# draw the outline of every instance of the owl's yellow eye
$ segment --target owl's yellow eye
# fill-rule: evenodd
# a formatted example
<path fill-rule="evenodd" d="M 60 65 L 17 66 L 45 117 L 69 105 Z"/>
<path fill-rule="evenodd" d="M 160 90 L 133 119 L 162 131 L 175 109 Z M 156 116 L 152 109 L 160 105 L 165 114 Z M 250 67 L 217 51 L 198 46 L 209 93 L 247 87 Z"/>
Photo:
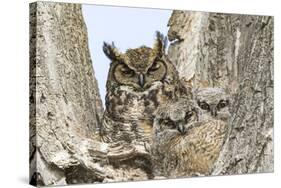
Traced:
<path fill-rule="evenodd" d="M 134 71 L 133 71 L 130 69 L 125 67 L 121 69 L 122 74 L 123 74 L 127 76 L 133 76 L 134 75 Z"/>
<path fill-rule="evenodd" d="M 154 64 L 150 67 L 148 71 L 151 72 L 153 72 L 159 69 L 160 67 L 160 65 L 161 61 L 155 61 L 157 62 L 153 63 Z"/>

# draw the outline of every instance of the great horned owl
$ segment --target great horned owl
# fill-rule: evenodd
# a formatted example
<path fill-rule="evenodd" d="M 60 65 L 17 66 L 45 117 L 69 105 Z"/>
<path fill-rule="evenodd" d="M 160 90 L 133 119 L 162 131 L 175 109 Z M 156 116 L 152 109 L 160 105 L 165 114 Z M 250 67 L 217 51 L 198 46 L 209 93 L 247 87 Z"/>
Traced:
<path fill-rule="evenodd" d="M 227 133 L 227 124 L 225 119 L 221 120 L 212 117 L 212 113 L 209 119 L 201 119 L 200 113 L 200 109 L 194 101 L 182 98 L 175 102 L 171 102 L 158 108 L 154 122 L 154 131 L 152 141 L 151 151 L 154 173 L 156 176 L 177 177 L 184 176 L 207 175 L 211 172 L 212 168 L 218 157 L 225 140 Z"/>
<path fill-rule="evenodd" d="M 148 142 L 151 138 L 153 122 L 153 114 L 159 104 L 165 103 L 177 97 L 181 91 L 179 84 L 179 80 L 177 71 L 174 66 L 169 60 L 165 54 L 166 39 L 157 31 L 155 42 L 153 48 L 143 46 L 133 49 L 128 49 L 125 53 L 121 53 L 112 43 L 112 45 L 104 43 L 103 49 L 105 54 L 111 61 L 106 87 L 107 91 L 106 98 L 106 109 L 104 113 L 101 134 L 103 141 L 108 142 L 124 141 L 130 143 L 135 141 Z"/>
<path fill-rule="evenodd" d="M 230 116 L 230 97 L 228 93 L 227 93 L 225 89 L 216 87 L 208 87 L 204 88 L 196 89 L 194 93 L 195 99 L 198 106 L 200 110 L 200 119 L 201 121 L 211 119 L 215 119 L 222 120 L 226 122 L 227 122 Z"/>

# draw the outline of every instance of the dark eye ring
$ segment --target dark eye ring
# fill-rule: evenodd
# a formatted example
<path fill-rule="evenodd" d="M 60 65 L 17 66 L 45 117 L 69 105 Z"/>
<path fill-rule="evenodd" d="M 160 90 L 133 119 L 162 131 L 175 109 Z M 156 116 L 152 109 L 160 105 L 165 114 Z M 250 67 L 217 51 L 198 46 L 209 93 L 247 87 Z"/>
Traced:
<path fill-rule="evenodd" d="M 149 68 L 149 72 L 153 72 L 159 69 L 160 68 L 160 64 L 157 62 L 156 62 Z"/>
<path fill-rule="evenodd" d="M 219 107 L 220 109 L 226 107 L 228 105 L 228 101 L 226 100 L 221 100 L 218 105 L 218 109 Z"/>
<path fill-rule="evenodd" d="M 201 104 L 199 105 L 201 109 L 205 110 L 209 110 L 210 109 L 208 104 L 205 102 L 201 102 L 203 103 L 199 103 Z"/>
<path fill-rule="evenodd" d="M 186 113 L 186 119 L 189 119 L 191 116 L 192 118 L 193 112 L 194 111 L 190 111 Z"/>
<path fill-rule="evenodd" d="M 131 75 L 131 76 L 135 73 L 133 71 L 129 69 L 124 69 L 126 70 L 121 70 L 123 74 L 127 75 Z"/>
<path fill-rule="evenodd" d="M 175 123 L 171 120 L 169 119 L 165 119 L 164 121 L 163 119 L 163 123 L 168 126 L 174 128 L 176 127 Z"/>

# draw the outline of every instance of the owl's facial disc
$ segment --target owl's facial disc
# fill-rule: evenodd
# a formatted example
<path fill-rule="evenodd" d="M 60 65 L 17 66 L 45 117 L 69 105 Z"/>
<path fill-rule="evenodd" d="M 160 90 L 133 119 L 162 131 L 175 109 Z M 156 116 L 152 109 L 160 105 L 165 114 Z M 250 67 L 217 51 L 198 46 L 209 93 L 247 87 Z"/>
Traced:
<path fill-rule="evenodd" d="M 146 89 L 152 86 L 154 82 L 161 81 L 163 80 L 166 74 L 167 69 L 166 66 L 162 60 L 159 60 L 157 58 L 147 70 L 145 74 L 144 72 L 144 80 L 145 78 L 144 88 L 146 88 Z"/>
<path fill-rule="evenodd" d="M 162 124 L 171 129 L 175 129 L 177 127 L 174 121 L 173 121 L 169 118 L 164 118 L 166 119 L 161 119 L 160 118 L 159 123 Z"/>
<path fill-rule="evenodd" d="M 203 110 L 205 110 L 210 111 L 210 107 L 208 103 L 207 102 L 198 100 L 197 103 L 198 101 L 198 106 Z"/>
<path fill-rule="evenodd" d="M 210 116 L 216 117 L 217 115 L 217 111 L 220 109 L 218 109 L 216 104 L 208 104 L 207 102 L 203 101 L 198 101 L 198 105 L 201 109 L 206 111 L 212 115 Z"/>
<path fill-rule="evenodd" d="M 136 88 L 139 87 L 137 74 L 136 74 L 134 70 L 133 70 L 123 63 L 117 63 L 113 71 L 114 71 L 113 74 L 115 79 L 119 84 L 134 87 L 132 88 Z"/>
<path fill-rule="evenodd" d="M 185 134 L 187 130 L 184 123 L 183 122 L 179 122 L 177 128 L 177 129 L 180 133 L 181 134 Z"/>
<path fill-rule="evenodd" d="M 115 62 L 116 64 L 114 69 L 113 70 L 113 74 L 115 79 L 119 84 L 132 87 L 133 90 L 142 92 L 143 91 L 150 88 L 151 86 L 155 85 L 155 83 L 163 80 L 166 74 L 166 68 L 167 70 L 165 63 L 160 59 L 156 58 L 152 63 L 147 63 L 149 66 L 145 68 L 145 67 L 140 68 L 140 63 L 134 63 L 130 62 L 131 58 L 130 60 L 126 59 L 124 59 L 125 63 L 123 62 Z"/>
<path fill-rule="evenodd" d="M 194 109 L 190 109 L 192 110 L 186 112 L 186 113 L 182 111 L 178 111 L 175 113 L 173 113 L 172 112 L 170 121 L 167 122 L 168 125 L 172 125 L 171 124 L 174 126 L 168 126 L 172 129 L 176 129 L 179 133 L 183 135 L 187 133 L 189 129 L 193 128 L 198 119 L 196 111 Z M 171 123 L 168 123 L 169 122 Z"/>
<path fill-rule="evenodd" d="M 229 100 L 220 100 L 218 104 L 217 105 L 217 109 L 219 110 L 224 108 L 229 105 Z"/>
<path fill-rule="evenodd" d="M 155 61 L 146 71 L 138 72 L 136 73 L 138 80 L 137 84 L 138 84 L 140 90 L 142 90 L 150 88 L 153 84 L 154 82 L 161 81 L 164 77 L 166 73 L 166 67 L 162 61 Z"/>
<path fill-rule="evenodd" d="M 229 105 L 229 101 L 227 100 L 221 100 L 217 103 L 213 103 L 209 104 L 207 102 L 203 101 L 198 101 L 198 106 L 203 110 L 205 110 L 211 114 L 211 116 L 215 117 L 217 116 L 219 111 L 223 109 Z"/>
<path fill-rule="evenodd" d="M 188 132 L 188 130 L 189 130 L 194 127 L 196 122 L 198 121 L 197 112 L 196 113 L 195 109 L 190 110 L 185 113 L 184 121 L 180 121 L 179 124 L 179 130 L 181 134 L 184 134 Z"/>
<path fill-rule="evenodd" d="M 218 110 L 216 105 L 210 105 L 210 111 L 212 116 L 216 117 L 217 116 L 217 112 Z"/>

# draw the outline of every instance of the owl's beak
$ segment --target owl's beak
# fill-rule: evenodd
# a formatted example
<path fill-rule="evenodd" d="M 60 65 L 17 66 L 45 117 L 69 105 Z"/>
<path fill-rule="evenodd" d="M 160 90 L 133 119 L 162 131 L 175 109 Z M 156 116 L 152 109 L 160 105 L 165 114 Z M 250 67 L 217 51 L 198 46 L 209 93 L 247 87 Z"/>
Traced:
<path fill-rule="evenodd" d="M 217 116 L 217 107 L 215 106 L 211 106 L 210 109 L 211 115 L 215 117 Z"/>
<path fill-rule="evenodd" d="M 183 123 L 179 123 L 178 126 L 178 130 L 181 134 L 185 134 L 186 133 L 186 129 Z"/>
<path fill-rule="evenodd" d="M 139 74 L 139 78 L 138 76 L 139 82 L 139 84 L 142 88 L 144 86 L 145 82 L 144 75 L 143 74 Z"/>

